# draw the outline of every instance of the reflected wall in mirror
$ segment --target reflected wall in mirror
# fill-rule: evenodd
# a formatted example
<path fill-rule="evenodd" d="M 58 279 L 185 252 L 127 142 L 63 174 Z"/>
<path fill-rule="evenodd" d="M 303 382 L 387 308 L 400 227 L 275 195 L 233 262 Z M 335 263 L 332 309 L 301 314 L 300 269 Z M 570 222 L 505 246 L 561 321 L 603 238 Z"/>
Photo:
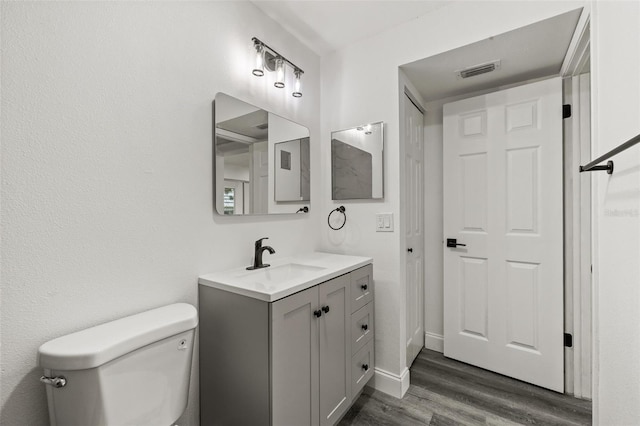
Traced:
<path fill-rule="evenodd" d="M 340 131 L 332 132 L 331 143 L 332 200 L 365 199 L 383 199 L 383 122 L 378 122 Z"/>
<path fill-rule="evenodd" d="M 310 202 L 310 160 L 309 131 L 306 127 L 223 93 L 217 93 L 214 103 L 214 121 L 215 125 L 214 142 L 214 181 L 216 211 L 220 214 L 229 215 L 272 214 L 295 213 Z"/>

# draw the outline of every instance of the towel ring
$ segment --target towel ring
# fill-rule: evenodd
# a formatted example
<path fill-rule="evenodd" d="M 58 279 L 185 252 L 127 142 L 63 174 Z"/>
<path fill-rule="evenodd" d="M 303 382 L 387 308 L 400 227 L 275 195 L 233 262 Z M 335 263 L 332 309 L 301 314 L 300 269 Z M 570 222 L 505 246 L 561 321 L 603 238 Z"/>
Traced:
<path fill-rule="evenodd" d="M 338 230 L 342 229 L 345 225 L 347 220 L 347 217 L 345 212 L 346 210 L 344 206 L 339 206 L 339 207 L 331 211 L 328 216 L 327 222 L 329 227 L 334 230 Z M 331 217 L 334 212 L 337 212 L 342 213 L 343 217 L 344 215 L 344 220 L 341 226 L 336 228 L 331 225 Z"/>

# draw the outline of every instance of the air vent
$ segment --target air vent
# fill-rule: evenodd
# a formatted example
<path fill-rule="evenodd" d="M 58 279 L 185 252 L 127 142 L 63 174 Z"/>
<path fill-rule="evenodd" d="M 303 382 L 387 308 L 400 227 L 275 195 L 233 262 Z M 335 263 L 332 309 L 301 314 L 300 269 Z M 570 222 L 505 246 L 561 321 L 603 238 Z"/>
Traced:
<path fill-rule="evenodd" d="M 460 70 L 456 71 L 456 77 L 459 79 L 463 79 L 483 74 L 494 71 L 500 68 L 500 60 L 495 60 L 490 62 L 477 65 Z"/>
<path fill-rule="evenodd" d="M 267 129 L 268 127 L 268 123 L 263 123 L 265 124 L 261 124 L 256 126 L 255 127 L 261 130 Z"/>

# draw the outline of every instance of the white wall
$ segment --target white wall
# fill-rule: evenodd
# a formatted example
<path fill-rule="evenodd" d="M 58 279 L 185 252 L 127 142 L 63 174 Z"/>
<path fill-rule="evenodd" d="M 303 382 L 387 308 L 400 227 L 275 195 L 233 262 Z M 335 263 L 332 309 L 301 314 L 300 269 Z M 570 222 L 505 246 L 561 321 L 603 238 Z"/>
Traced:
<path fill-rule="evenodd" d="M 634 425 L 640 423 L 640 145 L 614 157 L 615 170 L 612 176 L 602 172 L 593 172 L 592 180 L 593 184 L 594 267 L 593 271 L 595 304 L 594 379 L 594 422 L 601 425 Z M 592 34 L 592 108 L 593 126 L 592 157 L 597 157 L 640 133 L 640 12 L 640 3 L 636 2 L 597 2 L 593 5 Z"/>
<path fill-rule="evenodd" d="M 197 304 L 197 275 L 250 263 L 255 238 L 269 236 L 278 257 L 315 248 L 311 224 L 324 220 L 318 214 L 252 217 L 221 217 L 214 213 L 212 197 L 212 99 L 220 90 L 300 123 L 310 128 L 313 172 L 319 173 L 319 58 L 249 2 L 2 2 L 2 128 L 2 252 L 1 315 L 1 425 L 48 424 L 44 386 L 37 381 L 41 374 L 36 358 L 38 347 L 47 340 L 129 314 L 179 301 Z M 269 81 L 251 76 L 251 36 L 262 38 L 304 69 L 304 98 L 294 99 L 289 90 L 277 91 Z M 179 425 L 198 425 L 198 363 L 195 359 L 188 408 Z M 319 175 L 312 175 L 312 198 L 319 199 Z"/>
<path fill-rule="evenodd" d="M 376 286 L 376 368 L 386 371 L 399 380 L 405 369 L 404 281 L 402 283 L 404 255 L 399 234 L 401 173 L 399 143 L 399 103 L 398 66 L 471 43 L 581 7 L 582 2 L 489 2 L 479 1 L 452 3 L 431 13 L 356 43 L 323 57 L 322 66 L 322 109 L 321 138 L 323 142 L 321 168 L 326 171 L 330 166 L 330 131 L 348 128 L 366 122 L 384 121 L 385 125 L 384 200 L 368 202 L 330 202 L 330 174 L 323 174 L 321 191 L 322 209 L 324 215 L 341 203 L 347 208 L 348 223 L 341 231 L 332 231 L 324 225 L 320 233 L 320 244 L 322 248 L 336 252 L 366 255 L 374 258 L 374 274 Z M 396 233 L 375 233 L 375 212 L 394 212 Z"/>
<path fill-rule="evenodd" d="M 367 121 L 384 120 L 387 125 L 385 148 L 385 198 L 384 202 L 347 204 L 348 223 L 341 233 L 332 233 L 325 228 L 320 234 L 321 244 L 328 249 L 373 256 L 375 262 L 377 333 L 376 344 L 377 366 L 397 375 L 402 372 L 404 351 L 402 338 L 404 321 L 402 303 L 404 287 L 397 277 L 401 276 L 400 238 L 395 234 L 375 234 L 373 220 L 375 211 L 391 210 L 399 218 L 398 94 L 395 67 L 562 13 L 580 6 L 580 2 L 466 2 L 451 5 L 386 32 L 354 44 L 322 59 L 322 141 L 329 141 L 331 130 L 344 128 Z M 594 307 L 594 420 L 600 424 L 637 424 L 640 417 L 640 334 L 637 329 L 640 322 L 640 181 L 640 148 L 636 148 L 617 157 L 615 175 L 594 174 L 594 278 L 597 301 Z M 592 63 L 594 135 L 594 156 L 601 154 L 640 132 L 640 32 L 640 5 L 636 2 L 592 2 Z M 329 201 L 330 177 L 323 174 L 321 191 L 325 213 L 336 206 Z M 329 146 L 323 146 L 322 167 L 328 169 L 330 161 Z"/>

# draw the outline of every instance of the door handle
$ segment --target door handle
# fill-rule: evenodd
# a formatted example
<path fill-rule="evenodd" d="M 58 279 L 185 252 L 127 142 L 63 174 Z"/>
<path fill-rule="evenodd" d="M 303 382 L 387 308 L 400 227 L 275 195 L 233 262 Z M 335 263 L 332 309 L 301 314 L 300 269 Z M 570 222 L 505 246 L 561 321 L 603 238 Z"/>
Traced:
<path fill-rule="evenodd" d="M 457 239 L 452 238 L 448 238 L 446 244 L 447 247 L 451 248 L 455 248 L 458 246 L 462 246 L 466 247 L 466 244 L 457 243 Z"/>

